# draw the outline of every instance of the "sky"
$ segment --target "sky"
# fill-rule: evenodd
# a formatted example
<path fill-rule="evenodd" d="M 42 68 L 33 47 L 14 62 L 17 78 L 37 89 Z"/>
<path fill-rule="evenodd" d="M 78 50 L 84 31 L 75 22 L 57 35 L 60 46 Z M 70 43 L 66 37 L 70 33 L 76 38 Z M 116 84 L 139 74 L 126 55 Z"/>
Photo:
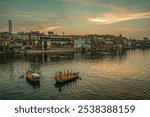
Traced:
<path fill-rule="evenodd" d="M 13 24 L 13 33 L 24 31 L 27 32 L 33 31 L 37 31 L 44 32 L 45 34 L 49 31 L 54 31 L 54 33 L 61 34 L 64 32 L 64 34 L 72 34 L 76 35 L 77 34 L 81 35 L 90 34 L 108 34 L 117 35 L 121 34 L 128 38 L 132 38 L 141 39 L 144 37 L 150 38 L 150 0 L 0 0 L 0 32 L 8 31 L 8 20 L 10 19 Z"/>

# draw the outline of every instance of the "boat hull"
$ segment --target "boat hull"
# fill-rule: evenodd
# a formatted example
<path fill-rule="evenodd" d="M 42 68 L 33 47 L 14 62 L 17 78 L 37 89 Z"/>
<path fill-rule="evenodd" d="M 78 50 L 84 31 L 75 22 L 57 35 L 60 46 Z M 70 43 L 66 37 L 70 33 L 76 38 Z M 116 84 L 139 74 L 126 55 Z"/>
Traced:
<path fill-rule="evenodd" d="M 26 77 L 27 79 L 34 82 L 39 81 L 39 78 L 30 78 Z"/>
<path fill-rule="evenodd" d="M 55 77 L 55 81 L 58 83 L 66 82 L 71 80 L 76 79 L 79 77 L 79 73 L 72 73 L 74 74 L 62 75 L 64 76 Z"/>
<path fill-rule="evenodd" d="M 61 87 L 73 82 L 77 82 L 75 81 L 80 77 L 75 77 L 77 78 L 72 79 L 62 82 L 56 82 L 55 85 L 56 88 Z"/>
<path fill-rule="evenodd" d="M 39 81 L 40 77 L 40 74 L 31 72 L 27 72 L 26 74 L 26 78 L 31 81 Z"/>

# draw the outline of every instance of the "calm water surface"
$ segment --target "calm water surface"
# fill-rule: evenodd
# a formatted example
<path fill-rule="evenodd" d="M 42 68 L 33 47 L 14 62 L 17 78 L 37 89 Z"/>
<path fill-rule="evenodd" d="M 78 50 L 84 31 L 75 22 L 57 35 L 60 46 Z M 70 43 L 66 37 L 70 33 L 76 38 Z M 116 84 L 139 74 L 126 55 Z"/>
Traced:
<path fill-rule="evenodd" d="M 59 99 L 150 99 L 150 49 L 146 50 L 136 50 L 126 51 L 120 54 L 114 53 L 110 55 L 102 55 L 98 52 L 87 52 L 83 53 L 79 52 L 61 53 L 53 53 L 31 54 L 18 54 L 14 55 L 4 54 L 0 54 L 0 99 L 45 99 L 49 100 L 54 99 L 52 100 Z M 71 82 L 68 82 L 64 84 L 59 85 L 55 84 L 54 78 L 56 71 L 62 70 L 66 69 L 65 70 L 69 69 L 80 72 L 80 78 Z M 27 81 L 26 78 L 22 77 L 29 69 L 33 69 L 41 72 L 41 76 L 40 81 L 35 83 Z"/>

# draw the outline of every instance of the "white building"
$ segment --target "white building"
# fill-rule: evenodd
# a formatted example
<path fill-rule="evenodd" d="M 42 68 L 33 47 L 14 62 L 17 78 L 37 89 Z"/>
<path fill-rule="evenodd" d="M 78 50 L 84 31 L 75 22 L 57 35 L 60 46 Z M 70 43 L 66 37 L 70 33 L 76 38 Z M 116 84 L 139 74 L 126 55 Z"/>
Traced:
<path fill-rule="evenodd" d="M 83 37 L 85 38 L 79 38 L 74 40 L 74 48 L 78 49 L 82 49 L 83 48 L 88 50 L 91 49 L 91 38 Z"/>

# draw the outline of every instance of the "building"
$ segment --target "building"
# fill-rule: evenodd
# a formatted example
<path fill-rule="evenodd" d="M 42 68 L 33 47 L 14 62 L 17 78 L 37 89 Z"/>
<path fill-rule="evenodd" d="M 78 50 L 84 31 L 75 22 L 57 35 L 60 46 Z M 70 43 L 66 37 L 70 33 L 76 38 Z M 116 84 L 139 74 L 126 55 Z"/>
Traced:
<path fill-rule="evenodd" d="M 53 36 L 49 39 L 51 39 L 51 46 L 54 47 L 71 47 L 71 37 L 65 36 Z"/>
<path fill-rule="evenodd" d="M 90 50 L 91 48 L 91 39 L 92 38 L 88 37 L 84 36 L 86 37 L 81 37 L 77 39 L 74 40 L 74 47 L 75 49 L 79 49 Z"/>

